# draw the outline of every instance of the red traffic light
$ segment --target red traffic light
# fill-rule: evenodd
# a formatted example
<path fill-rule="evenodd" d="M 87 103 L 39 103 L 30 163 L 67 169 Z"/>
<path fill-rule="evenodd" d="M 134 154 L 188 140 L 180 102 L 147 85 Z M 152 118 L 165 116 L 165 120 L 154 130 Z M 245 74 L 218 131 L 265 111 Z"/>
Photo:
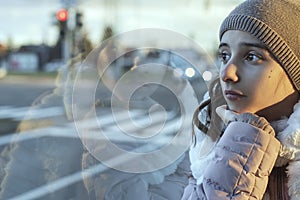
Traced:
<path fill-rule="evenodd" d="M 65 9 L 61 9 L 56 12 L 56 16 L 57 20 L 62 21 L 60 22 L 64 22 L 67 21 L 68 17 L 68 11 Z"/>

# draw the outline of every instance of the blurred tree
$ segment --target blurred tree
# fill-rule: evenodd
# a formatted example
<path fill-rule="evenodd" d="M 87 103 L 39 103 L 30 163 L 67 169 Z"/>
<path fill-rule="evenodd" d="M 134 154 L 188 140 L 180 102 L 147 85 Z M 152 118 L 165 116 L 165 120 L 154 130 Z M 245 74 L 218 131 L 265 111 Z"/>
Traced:
<path fill-rule="evenodd" d="M 114 34 L 114 32 L 112 26 L 108 25 L 104 28 L 104 30 L 103 35 L 101 41 L 101 42 L 113 36 Z"/>
<path fill-rule="evenodd" d="M 210 6 L 210 2 L 211 4 L 210 0 L 204 0 L 204 8 L 205 10 L 209 10 Z"/>
<path fill-rule="evenodd" d="M 6 45 L 0 43 L 0 69 L 2 66 L 2 64 L 8 52 L 8 49 Z"/>
<path fill-rule="evenodd" d="M 81 44 L 82 58 L 84 58 L 93 50 L 94 46 L 90 39 L 89 38 L 87 33 L 85 32 L 84 34 L 83 32 Z"/>
<path fill-rule="evenodd" d="M 7 44 L 8 52 L 12 51 L 13 49 L 14 51 L 14 43 L 13 38 L 9 36 L 7 40 Z"/>
<path fill-rule="evenodd" d="M 1 44 L 0 42 L 0 58 L 4 57 L 6 54 L 8 50 L 7 46 L 5 44 Z"/>

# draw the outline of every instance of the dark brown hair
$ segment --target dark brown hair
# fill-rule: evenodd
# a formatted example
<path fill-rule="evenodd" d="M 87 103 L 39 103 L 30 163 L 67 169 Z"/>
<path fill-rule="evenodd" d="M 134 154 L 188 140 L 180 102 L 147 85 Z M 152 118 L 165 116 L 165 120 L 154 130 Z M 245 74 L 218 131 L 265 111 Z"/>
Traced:
<path fill-rule="evenodd" d="M 193 139 L 195 142 L 195 133 L 194 129 L 195 127 L 207 135 L 214 141 L 215 141 L 221 136 L 224 124 L 221 119 L 217 114 L 215 110 L 219 106 L 226 104 L 226 102 L 223 96 L 220 84 L 219 78 L 217 77 L 210 85 L 209 90 L 209 94 L 210 98 L 202 102 L 199 106 L 195 111 L 193 117 L 193 121 L 192 123 L 193 127 L 192 129 Z M 200 113 L 204 114 L 203 111 L 204 108 L 207 108 L 207 113 L 205 117 L 206 118 L 204 122 L 203 122 L 198 118 Z"/>

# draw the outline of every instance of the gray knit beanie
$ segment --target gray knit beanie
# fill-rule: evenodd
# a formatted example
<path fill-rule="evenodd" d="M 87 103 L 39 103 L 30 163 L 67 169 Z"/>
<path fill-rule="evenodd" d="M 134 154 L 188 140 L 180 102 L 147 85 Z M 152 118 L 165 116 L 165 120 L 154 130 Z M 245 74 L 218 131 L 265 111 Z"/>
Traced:
<path fill-rule="evenodd" d="M 220 28 L 219 36 L 221 40 L 223 34 L 228 30 L 241 30 L 249 33 L 265 44 L 268 49 L 273 55 L 285 70 L 297 90 L 300 91 L 300 16 L 300 0 L 246 0 L 234 9 L 223 22 Z"/>

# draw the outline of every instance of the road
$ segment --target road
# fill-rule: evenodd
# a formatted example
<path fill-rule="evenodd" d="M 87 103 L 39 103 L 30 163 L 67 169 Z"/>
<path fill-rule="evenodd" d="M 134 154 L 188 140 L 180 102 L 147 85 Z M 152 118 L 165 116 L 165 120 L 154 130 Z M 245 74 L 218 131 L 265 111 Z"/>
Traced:
<path fill-rule="evenodd" d="M 0 136 L 6 134 L 13 133 L 22 118 L 35 100 L 41 95 L 45 93 L 50 92 L 55 88 L 55 81 L 56 77 L 21 76 L 15 76 L 8 76 L 3 79 L 0 79 L 0 92 L 1 96 L 0 101 Z M 191 94 L 185 97 L 181 96 L 181 97 L 176 96 L 169 90 L 163 87 L 157 88 L 155 93 L 147 92 L 153 90 L 146 85 L 143 93 L 143 87 L 140 88 L 140 94 L 151 95 L 151 101 L 148 101 L 149 105 L 146 105 L 146 102 L 144 98 L 139 101 L 135 101 L 135 95 L 133 95 L 133 99 L 131 99 L 131 103 L 136 104 L 133 106 L 145 109 L 150 109 L 153 102 L 157 102 L 167 110 L 172 111 L 180 109 L 179 102 L 176 100 L 183 98 L 190 99 Z M 100 86 L 101 98 L 106 98 L 111 95 L 109 91 Z M 200 88 L 201 86 L 196 85 L 195 88 Z M 47 112 L 51 112 L 48 109 Z M 139 107 L 140 102 L 141 106 Z"/>
<path fill-rule="evenodd" d="M 0 102 L 0 106 L 8 106 L 21 107 L 30 106 L 35 99 L 40 95 L 47 91 L 51 90 L 55 87 L 54 80 L 55 82 L 54 77 L 44 77 L 46 78 L 35 77 L 29 76 L 31 77 L 21 76 L 9 76 L 5 78 L 0 80 L 0 91 L 1 95 Z"/>
<path fill-rule="evenodd" d="M 141 89 L 143 94 L 149 94 L 148 90 L 152 91 L 150 100 L 136 95 L 130 113 L 126 110 L 116 110 L 103 106 L 97 107 L 96 118 L 87 118 L 77 123 L 71 121 L 63 120 L 65 112 L 64 108 L 51 105 L 48 107 L 35 109 L 36 113 L 30 116 L 36 119 L 48 119 L 53 121 L 52 126 L 39 127 L 39 129 L 25 131 L 16 138 L 12 137 L 17 126 L 34 100 L 43 93 L 55 88 L 54 79 L 15 77 L 8 77 L 0 81 L 0 90 L 1 94 L 0 103 L 0 151 L 12 141 L 17 142 L 27 150 L 21 149 L 13 155 L 22 156 L 28 165 L 16 160 L 16 166 L 23 166 L 12 173 L 12 179 L 22 186 L 23 191 L 15 188 L 15 184 L 7 185 L 8 189 L 16 192 L 12 194 L 17 199 L 34 199 L 49 195 L 49 191 L 70 191 L 75 194 L 77 190 L 71 187 L 82 181 L 82 172 L 88 169 L 81 169 L 82 142 L 87 149 L 93 150 L 94 142 L 99 142 L 96 146 L 105 146 L 107 151 L 94 152 L 93 156 L 101 156 L 108 154 L 108 159 L 100 160 L 104 162 L 93 164 L 91 169 L 92 175 L 105 173 L 112 177 L 120 177 L 113 169 L 126 172 L 130 169 L 136 170 L 135 163 L 127 160 L 136 159 L 140 162 L 138 170 L 145 171 L 150 166 L 164 167 L 172 163 L 186 151 L 190 141 L 190 123 L 196 102 L 188 89 L 184 89 L 177 96 L 163 87 L 154 91 L 148 86 Z M 58 174 L 56 179 L 46 181 L 34 180 L 44 173 L 38 174 L 31 167 L 36 159 L 57 150 L 58 154 L 51 153 L 51 158 L 55 162 L 54 169 Z M 120 154 L 111 150 L 109 144 L 114 144 L 126 154 Z M 168 159 L 153 160 L 152 152 L 157 152 Z M 7 151 L 2 151 L 3 158 L 0 155 L 0 167 L 2 158 L 4 167 L 6 161 Z M 137 153 L 150 156 L 143 159 L 139 157 L 131 157 Z M 61 171 L 56 170 L 56 164 L 61 163 Z M 102 98 L 107 94 L 107 90 L 100 94 Z M 38 140 L 39 151 L 34 150 Z M 183 102 L 174 101 L 173 99 L 183 100 Z M 157 106 L 156 102 L 164 108 Z M 164 147 L 169 147 L 166 152 Z M 110 170 L 106 166 L 112 166 Z M 135 176 L 139 173 L 131 173 Z M 179 112 L 183 108 L 183 113 Z M 44 167 L 36 165 L 40 168 Z"/>
<path fill-rule="evenodd" d="M 44 77 L 44 78 L 32 76 L 8 76 L 0 80 L 0 95 L 1 93 L 0 102 L 0 135 L 2 135 L 14 132 L 16 128 L 19 123 L 19 119 L 22 119 L 22 115 L 24 115 L 33 102 L 37 98 L 44 93 L 52 90 L 55 86 L 55 77 Z M 18 117 L 9 117 L 6 113 L 18 115 Z"/>

